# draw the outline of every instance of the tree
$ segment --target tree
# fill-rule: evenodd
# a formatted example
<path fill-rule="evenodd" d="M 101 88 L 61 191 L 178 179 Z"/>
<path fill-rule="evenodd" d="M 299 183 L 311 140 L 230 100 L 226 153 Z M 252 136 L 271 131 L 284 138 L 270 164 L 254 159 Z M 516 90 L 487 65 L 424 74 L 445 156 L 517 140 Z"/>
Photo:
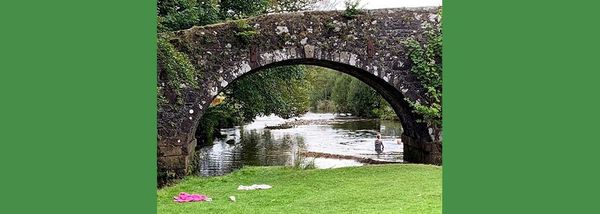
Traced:
<path fill-rule="evenodd" d="M 357 116 L 371 118 L 376 117 L 384 119 L 397 119 L 397 116 L 387 101 L 376 91 L 368 85 L 361 81 L 353 77 L 343 73 L 322 67 L 312 66 L 308 66 L 307 71 L 307 78 L 311 85 L 310 100 L 310 105 L 313 110 L 320 111 L 327 109 L 327 112 L 350 113 Z"/>
<path fill-rule="evenodd" d="M 373 112 L 373 109 L 377 109 L 380 107 L 380 103 L 381 99 L 377 92 L 369 86 L 357 79 L 353 78 L 350 83 L 348 90 L 347 101 L 348 99 L 348 107 L 353 115 L 364 117 L 376 117 L 375 112 Z"/>
<path fill-rule="evenodd" d="M 310 85 L 306 77 L 304 70 L 304 66 L 285 66 L 265 70 L 246 76 L 231 83 L 222 93 L 225 98 L 221 104 L 209 107 L 202 118 L 197 131 L 196 135 L 205 142 L 211 142 L 219 128 L 235 126 L 250 122 L 257 116 L 274 114 L 284 118 L 288 118 L 301 115 L 307 112 L 310 106 L 309 95 Z"/>
<path fill-rule="evenodd" d="M 336 80 L 334 84 L 334 86 L 332 90 L 331 99 L 336 105 L 336 111 L 339 113 L 348 113 L 351 111 L 350 107 L 348 103 L 348 92 L 347 88 L 350 84 L 351 80 L 351 77 L 347 75 L 340 75 Z"/>
<path fill-rule="evenodd" d="M 234 82 L 230 88 L 225 92 L 230 102 L 236 103 L 243 107 L 242 111 L 246 122 L 250 121 L 257 116 L 273 114 L 286 118 L 297 116 L 307 112 L 309 108 L 309 98 L 308 94 L 309 90 L 308 83 L 306 79 L 303 66 L 287 66 L 281 67 L 273 68 L 256 73 Z"/>
<path fill-rule="evenodd" d="M 333 71 L 329 69 L 323 67 L 313 66 L 306 66 L 307 79 L 310 83 L 310 105 L 313 110 L 317 112 L 335 112 L 336 106 L 331 100 L 331 96 L 332 92 L 337 76 L 339 76 L 339 72 Z"/>

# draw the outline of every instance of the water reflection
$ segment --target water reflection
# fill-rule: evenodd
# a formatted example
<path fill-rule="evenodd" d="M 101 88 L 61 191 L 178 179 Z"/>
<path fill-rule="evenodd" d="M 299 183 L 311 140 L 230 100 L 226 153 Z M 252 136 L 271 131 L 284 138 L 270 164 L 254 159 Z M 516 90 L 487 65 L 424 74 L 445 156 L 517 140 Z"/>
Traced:
<path fill-rule="evenodd" d="M 400 124 L 394 121 L 367 120 L 349 117 L 342 117 L 327 113 L 309 113 L 301 117 L 285 120 L 275 116 L 258 117 L 254 122 L 241 127 L 220 130 L 227 137 L 214 140 L 214 145 L 202 148 L 198 151 L 199 155 L 198 174 L 202 176 L 213 176 L 227 174 L 245 165 L 258 166 L 292 165 L 297 157 L 298 151 L 304 151 L 343 155 L 348 155 L 356 157 L 364 157 L 381 160 L 402 162 L 402 145 L 395 143 L 402 131 Z M 362 164 L 354 160 L 345 160 L 325 158 L 305 158 L 313 161 L 318 168 L 334 168 L 348 166 L 358 166 Z M 284 129 L 265 129 L 266 126 L 276 126 L 292 120 L 308 120 L 321 122 L 302 125 L 297 125 L 292 128 Z M 375 153 L 373 145 L 377 131 L 381 133 L 385 148 L 384 152 L 381 156 Z"/>

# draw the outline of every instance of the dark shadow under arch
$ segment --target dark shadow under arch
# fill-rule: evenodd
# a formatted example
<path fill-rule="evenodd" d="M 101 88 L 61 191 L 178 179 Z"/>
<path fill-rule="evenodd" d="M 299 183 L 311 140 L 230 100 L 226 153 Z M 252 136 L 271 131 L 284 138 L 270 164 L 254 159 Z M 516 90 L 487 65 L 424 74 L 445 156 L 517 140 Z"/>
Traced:
<path fill-rule="evenodd" d="M 323 67 L 347 74 L 354 77 L 368 85 L 383 97 L 390 105 L 394 110 L 399 119 L 403 129 L 402 140 L 405 144 L 404 149 L 404 153 L 405 161 L 409 162 L 422 159 L 422 157 L 415 157 L 416 155 L 421 156 L 421 152 L 422 148 L 418 148 L 419 152 L 410 152 L 411 148 L 416 142 L 431 141 L 426 124 L 417 122 L 422 118 L 420 116 L 412 112 L 412 108 L 408 102 L 404 99 L 404 95 L 392 85 L 381 78 L 363 69 L 350 65 L 333 61 L 310 58 L 302 58 L 300 59 L 291 59 L 275 62 L 255 68 L 237 77 L 225 87 L 218 91 L 217 95 L 212 96 L 210 100 L 215 99 L 219 93 L 225 90 L 239 80 L 247 77 L 253 74 L 272 68 L 284 66 L 301 65 L 310 65 Z M 195 133 L 199 124 L 196 124 L 192 133 Z M 432 161 L 441 163 L 441 156 L 439 160 Z"/>

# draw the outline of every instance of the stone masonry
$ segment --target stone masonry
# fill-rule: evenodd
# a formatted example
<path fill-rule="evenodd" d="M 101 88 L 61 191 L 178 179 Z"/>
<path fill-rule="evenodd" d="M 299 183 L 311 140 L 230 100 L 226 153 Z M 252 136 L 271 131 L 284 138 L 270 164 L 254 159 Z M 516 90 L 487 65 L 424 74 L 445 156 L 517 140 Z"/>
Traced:
<path fill-rule="evenodd" d="M 181 84 L 183 93 L 167 96 L 167 102 L 158 105 L 158 138 L 157 151 L 159 179 L 180 177 L 191 172 L 192 159 L 196 145 L 195 132 L 200 118 L 215 96 L 235 80 L 249 73 L 257 72 L 265 68 L 284 65 L 303 64 L 316 65 L 331 68 L 351 75 L 365 82 L 379 92 L 392 106 L 399 117 L 403 126 L 404 132 L 401 138 L 405 145 L 404 157 L 406 162 L 436 164 L 441 165 L 441 143 L 432 143 L 432 137 L 426 124 L 416 122 L 421 116 L 414 114 L 406 100 L 419 101 L 425 93 L 420 83 L 410 71 L 412 64 L 401 41 L 409 37 L 421 38 L 426 23 L 440 25 L 439 6 L 425 8 L 407 8 L 364 10 L 358 15 L 351 17 L 344 15 L 344 11 L 319 11 L 264 15 L 241 21 L 234 21 L 206 26 L 199 26 L 184 30 L 158 35 L 165 38 L 180 52 L 185 54 L 196 71 L 194 79 L 200 85 L 195 88 Z M 169 78 L 158 69 L 159 87 L 168 87 Z"/>

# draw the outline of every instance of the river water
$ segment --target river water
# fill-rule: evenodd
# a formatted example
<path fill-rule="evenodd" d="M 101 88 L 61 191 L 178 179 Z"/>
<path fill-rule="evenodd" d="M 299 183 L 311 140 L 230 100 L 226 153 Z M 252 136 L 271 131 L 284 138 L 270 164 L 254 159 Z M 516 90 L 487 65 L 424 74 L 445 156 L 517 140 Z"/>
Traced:
<path fill-rule="evenodd" d="M 348 157 L 367 158 L 374 160 L 392 162 L 402 162 L 402 144 L 397 142 L 402 131 L 401 124 L 396 121 L 383 121 L 372 119 L 363 119 L 329 113 L 308 113 L 303 116 L 286 120 L 276 116 L 267 116 L 257 117 L 254 122 L 238 127 L 220 130 L 227 137 L 214 139 L 214 145 L 200 148 L 199 153 L 198 174 L 202 176 L 215 176 L 227 174 L 246 165 L 255 166 L 262 166 L 291 165 L 298 161 L 304 164 L 311 162 L 318 168 L 332 168 L 364 165 L 363 163 Z M 344 155 L 343 159 L 337 158 L 307 157 L 303 155 L 297 155 L 301 152 L 314 152 L 322 154 Z M 375 135 L 381 133 L 385 149 L 382 154 L 377 154 L 374 149 Z M 277 126 L 289 122 L 295 125 L 272 130 L 269 126 Z"/>

